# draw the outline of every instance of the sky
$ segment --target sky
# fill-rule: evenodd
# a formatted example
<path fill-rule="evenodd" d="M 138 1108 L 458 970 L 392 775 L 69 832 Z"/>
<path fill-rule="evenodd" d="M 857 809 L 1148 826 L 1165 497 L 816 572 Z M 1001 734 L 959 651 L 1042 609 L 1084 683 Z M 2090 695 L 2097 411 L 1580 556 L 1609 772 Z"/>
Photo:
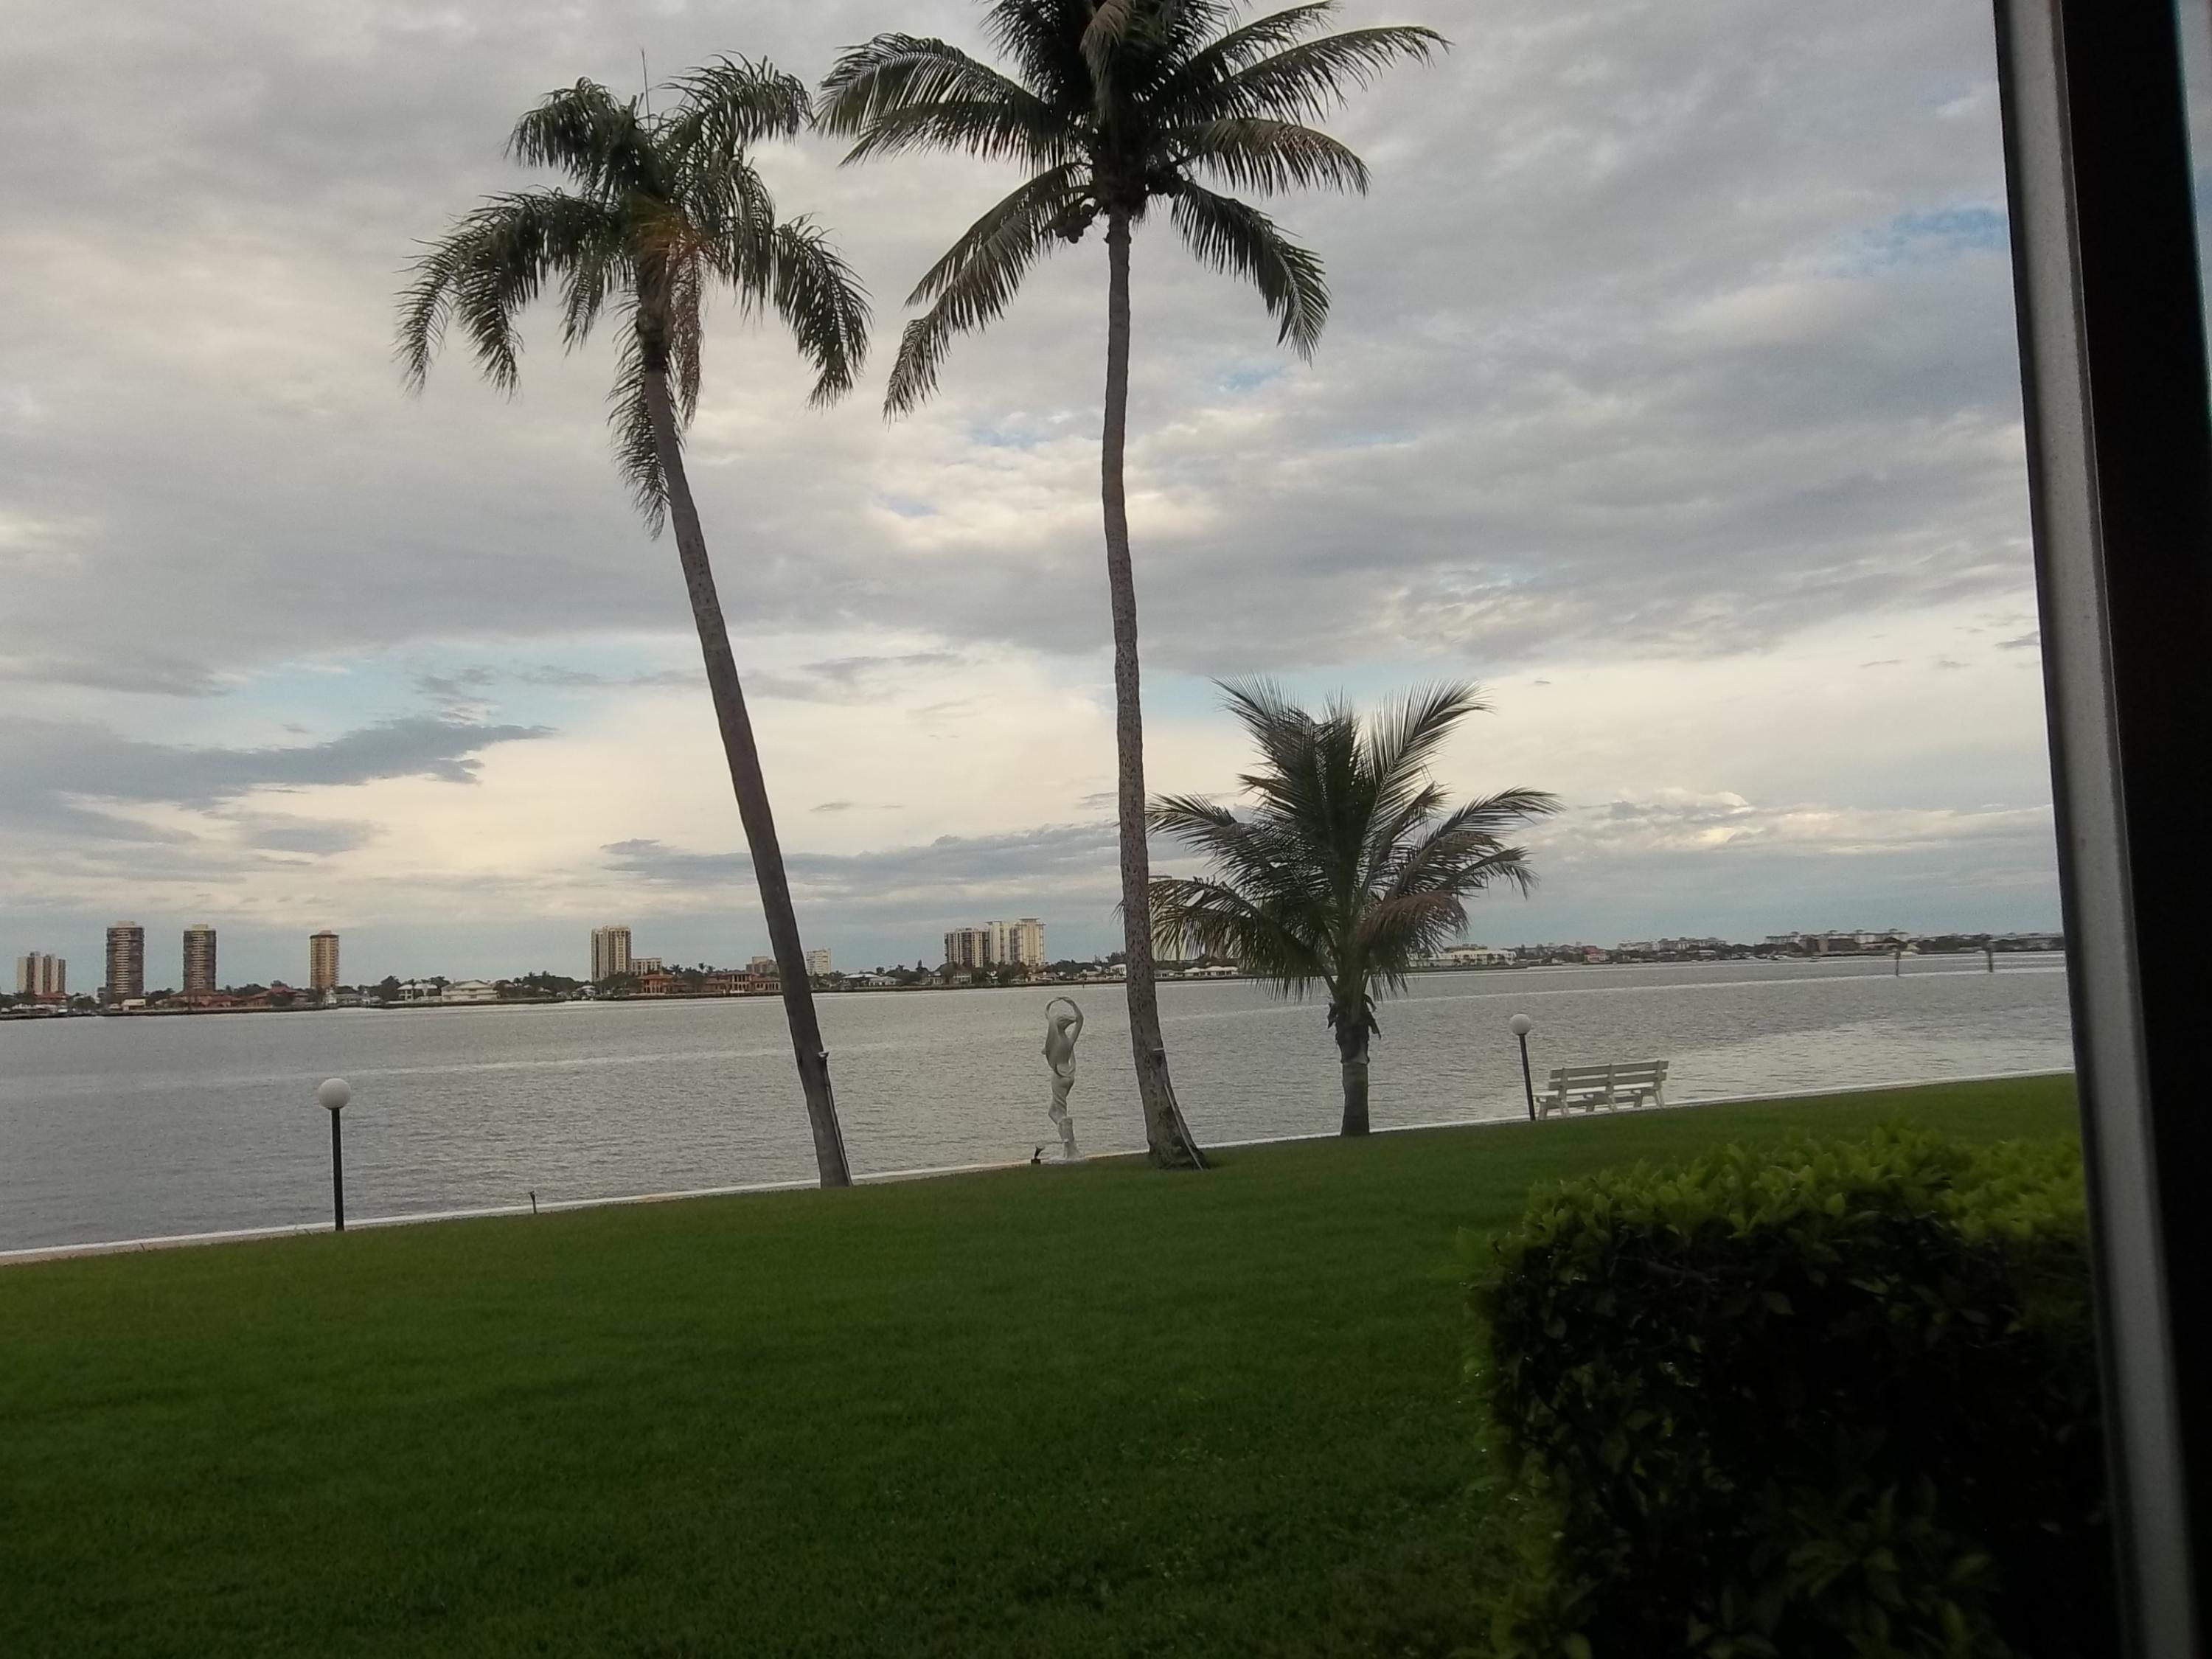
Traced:
<path fill-rule="evenodd" d="M 1990 12 L 1981 0 L 1877 0 L 1841 9 L 1744 0 L 1345 0 L 1341 22 L 1426 21 L 1455 42 L 1440 64 L 1399 69 L 1328 124 L 1374 167 L 1368 197 L 1293 196 L 1268 207 L 1327 260 L 1334 310 L 1310 365 L 1282 349 L 1255 294 L 1197 266 L 1164 221 L 1138 233 L 1130 477 L 1152 788 L 1231 797 L 1247 757 L 1214 681 L 1255 674 L 1368 707 L 1432 680 L 1474 680 L 1488 700 L 1437 768 L 1453 792 L 1549 788 L 1565 809 L 1525 837 L 1538 889 L 1476 900 L 1468 935 L 1487 944 L 1874 927 L 2003 931 L 2056 926 L 2057 902 Z M 339 929 L 347 978 L 584 970 L 592 926 L 628 922 L 641 953 L 730 963 L 766 945 L 672 544 L 647 538 L 614 472 L 604 419 L 613 340 L 563 356 L 553 317 L 528 316 L 520 393 L 503 397 L 454 353 L 409 396 L 391 357 L 395 295 L 420 245 L 487 193 L 545 182 L 502 159 L 506 131 L 548 89 L 590 76 L 625 94 L 720 52 L 759 56 L 817 81 L 841 48 L 892 27 L 986 49 L 971 0 L 6 0 L 0 173 L 0 954 L 56 951 L 90 989 L 106 922 L 148 927 L 150 983 L 170 983 L 181 928 L 217 926 L 226 981 L 304 978 L 308 933 Z M 913 282 L 1017 173 L 936 157 L 841 167 L 838 145 L 811 137 L 758 153 L 781 212 L 823 222 L 871 287 L 877 345 L 860 392 L 820 412 L 789 340 L 716 309 L 690 459 L 808 940 L 847 968 L 937 958 L 946 927 L 1042 916 L 1054 957 L 1115 945 L 1111 676 L 1097 482 L 1105 259 L 1097 237 L 1048 258 L 1000 323 L 957 346 L 930 405 L 886 422 L 880 388 Z"/>

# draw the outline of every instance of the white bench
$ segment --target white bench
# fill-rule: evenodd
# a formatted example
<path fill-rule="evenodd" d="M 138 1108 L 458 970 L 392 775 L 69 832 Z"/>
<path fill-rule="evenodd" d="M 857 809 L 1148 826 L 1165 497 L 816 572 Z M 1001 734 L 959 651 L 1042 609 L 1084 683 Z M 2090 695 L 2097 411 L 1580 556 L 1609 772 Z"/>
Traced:
<path fill-rule="evenodd" d="M 1662 1105 L 1668 1061 L 1658 1060 L 1555 1068 L 1550 1072 L 1547 1091 L 1536 1098 L 1539 1116 L 1575 1109 L 1591 1111 L 1601 1106 L 1611 1111 L 1622 1106 Z"/>

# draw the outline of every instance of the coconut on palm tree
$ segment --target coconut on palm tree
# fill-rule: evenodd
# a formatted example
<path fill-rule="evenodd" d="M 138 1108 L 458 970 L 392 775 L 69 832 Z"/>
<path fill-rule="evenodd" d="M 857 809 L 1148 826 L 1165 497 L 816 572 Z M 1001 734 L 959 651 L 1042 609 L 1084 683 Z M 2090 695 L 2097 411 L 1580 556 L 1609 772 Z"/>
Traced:
<path fill-rule="evenodd" d="M 825 84 L 820 125 L 856 140 L 848 161 L 935 148 L 1024 166 L 1032 175 L 967 230 L 922 279 L 908 301 L 928 308 L 907 325 L 890 382 L 887 409 L 904 413 L 931 394 L 951 340 L 1000 316 L 1031 267 L 1058 242 L 1076 243 L 1103 221 L 1109 270 L 1102 490 L 1115 656 L 1121 900 L 1132 1045 L 1152 1160 L 1169 1166 L 1201 1163 L 1174 1102 L 1158 1011 L 1151 932 L 1137 619 L 1124 477 L 1131 333 L 1130 252 L 1133 233 L 1157 202 L 1200 262 L 1252 282 L 1297 353 L 1310 357 L 1328 313 L 1322 262 L 1251 204 L 1216 187 L 1266 195 L 1310 185 L 1364 192 L 1369 171 L 1353 151 L 1309 125 L 1398 58 L 1425 59 L 1447 44 L 1434 30 L 1401 26 L 1322 33 L 1337 1 L 1322 0 L 1245 21 L 1231 0 L 994 0 L 984 27 L 1012 67 L 1003 74 L 940 40 L 888 33 L 843 54 Z"/>
<path fill-rule="evenodd" d="M 1270 683 L 1224 686 L 1229 704 L 1260 750 L 1260 766 L 1239 780 L 1254 805 L 1241 813 L 1203 797 L 1163 797 L 1152 807 L 1151 823 L 1206 858 L 1205 876 L 1155 880 L 1151 892 L 1156 941 L 1164 949 L 1189 942 L 1298 997 L 1321 988 L 1341 1061 L 1344 1135 L 1367 1133 L 1370 1050 L 1379 995 L 1405 990 L 1411 969 L 1464 933 L 1468 897 L 1500 882 L 1524 891 L 1534 882 L 1524 850 L 1501 839 L 1516 824 L 1557 810 L 1553 795 L 1518 787 L 1455 806 L 1429 769 L 1439 749 L 1462 720 L 1486 708 L 1473 686 L 1449 685 L 1416 693 L 1364 725 L 1349 708 L 1333 702 L 1316 716 L 1293 704 Z"/>
<path fill-rule="evenodd" d="M 509 391 L 519 379 L 518 316 L 550 285 L 560 290 L 564 343 L 575 348 L 611 311 L 621 343 L 611 415 L 619 466 L 653 534 L 671 522 L 781 985 L 822 1182 L 846 1186 L 851 1179 L 787 879 L 756 743 L 683 457 L 683 435 L 699 403 L 705 306 L 718 285 L 732 291 L 743 313 L 775 312 L 817 374 L 812 400 L 825 404 L 849 389 L 865 356 L 869 311 L 861 285 L 819 229 L 804 218 L 782 221 L 748 153 L 758 141 L 796 135 L 812 116 L 806 85 L 764 63 L 722 59 L 670 85 L 675 100 L 659 112 L 586 79 L 550 95 L 516 125 L 507 148 L 516 160 L 565 172 L 569 185 L 497 196 L 461 218 L 421 257 L 402 301 L 398 351 L 410 383 L 420 388 L 448 325 L 459 328 L 489 380 Z"/>

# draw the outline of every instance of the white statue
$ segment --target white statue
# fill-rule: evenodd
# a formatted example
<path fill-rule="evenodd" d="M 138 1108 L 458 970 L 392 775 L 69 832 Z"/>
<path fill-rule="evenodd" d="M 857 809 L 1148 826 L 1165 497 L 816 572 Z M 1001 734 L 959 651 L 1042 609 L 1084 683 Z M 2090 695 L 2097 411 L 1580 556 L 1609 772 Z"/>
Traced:
<path fill-rule="evenodd" d="M 1071 999 L 1059 997 L 1048 1003 L 1046 1037 L 1042 1052 L 1052 1074 L 1052 1101 L 1048 1112 L 1061 1139 L 1060 1162 L 1080 1161 L 1067 1104 L 1074 1079 L 1073 1050 L 1085 1023 L 1080 1009 Z"/>

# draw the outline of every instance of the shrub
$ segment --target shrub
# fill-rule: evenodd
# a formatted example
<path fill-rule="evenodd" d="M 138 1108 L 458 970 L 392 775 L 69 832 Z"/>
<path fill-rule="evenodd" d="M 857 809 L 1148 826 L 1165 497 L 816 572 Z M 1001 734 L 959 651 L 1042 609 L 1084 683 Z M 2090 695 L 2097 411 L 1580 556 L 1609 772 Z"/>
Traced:
<path fill-rule="evenodd" d="M 1502 1653 L 1623 1659 L 2021 1655 L 2049 1659 L 2109 1651 L 2111 1606 L 2081 1167 L 2070 1144 L 2017 1144 L 1977 1151 L 1901 1125 L 1850 1144 L 1794 1140 L 1774 1152 L 1728 1148 L 1677 1170 L 1621 1170 L 1534 1194 L 1519 1231 L 1500 1242 L 1473 1290 L 1489 1348 L 1474 1366 L 1513 1464 L 1511 1498 L 1540 1518 L 1495 1632 Z"/>

